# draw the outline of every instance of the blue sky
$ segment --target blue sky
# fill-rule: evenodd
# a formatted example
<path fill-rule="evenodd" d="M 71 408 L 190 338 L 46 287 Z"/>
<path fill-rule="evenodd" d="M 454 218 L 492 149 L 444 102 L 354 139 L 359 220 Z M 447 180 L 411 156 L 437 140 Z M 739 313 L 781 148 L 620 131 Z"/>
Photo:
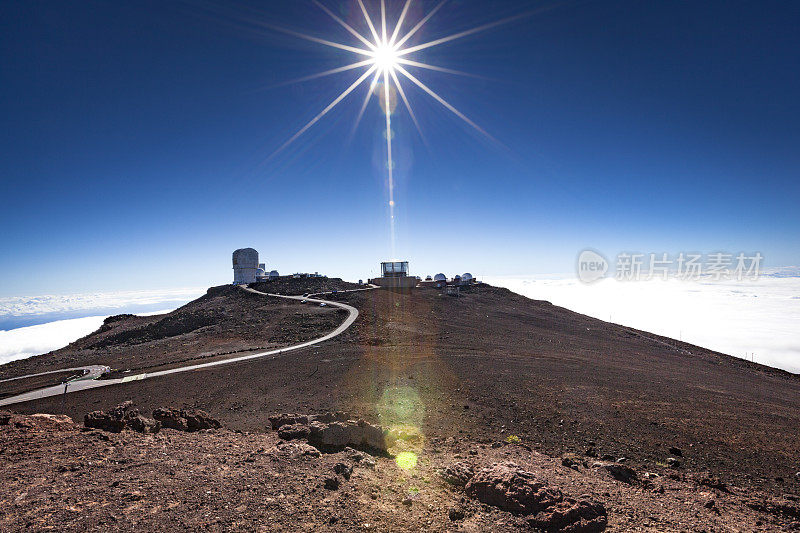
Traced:
<path fill-rule="evenodd" d="M 261 21 L 352 45 L 357 42 L 312 2 L 46 2 L 8 1 L 0 5 L 0 247 L 0 295 L 212 285 L 231 280 L 230 251 L 253 245 L 271 268 L 322 272 L 354 279 L 367 276 L 390 254 L 383 124 L 378 100 L 372 99 L 357 132 L 348 137 L 366 88 L 362 87 L 282 153 L 270 155 L 358 76 L 355 71 L 298 84 L 284 82 L 352 62 L 353 55 L 269 30 Z M 498 140 L 491 143 L 419 90 L 405 84 L 428 144 L 423 143 L 402 106 L 393 116 L 398 257 L 410 260 L 413 274 L 464 272 L 499 275 L 572 271 L 577 252 L 588 246 L 607 252 L 761 251 L 768 267 L 800 263 L 800 70 L 800 5 L 793 2 L 657 2 L 623 1 L 543 2 L 450 0 L 412 40 L 423 42 L 526 11 L 553 8 L 419 53 L 417 59 L 475 74 L 477 78 L 423 71 L 417 75 Z M 366 33 L 356 2 L 322 2 Z M 414 1 L 409 20 L 417 21 L 436 4 Z M 388 0 L 391 21 L 396 19 L 403 2 Z"/>

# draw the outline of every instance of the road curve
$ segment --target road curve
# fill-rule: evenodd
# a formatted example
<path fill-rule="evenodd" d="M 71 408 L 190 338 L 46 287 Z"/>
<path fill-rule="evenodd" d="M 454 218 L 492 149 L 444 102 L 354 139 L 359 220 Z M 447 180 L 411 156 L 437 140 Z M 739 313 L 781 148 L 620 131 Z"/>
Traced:
<path fill-rule="evenodd" d="M 43 388 L 7 398 L 0 399 L 0 406 L 4 406 L 95 388 L 122 384 L 133 381 L 138 381 L 150 378 L 220 366 L 228 364 L 282 354 L 317 344 L 326 341 L 339 335 L 349 328 L 358 316 L 358 309 L 344 303 L 303 296 L 293 296 L 265 293 L 247 287 L 241 286 L 242 290 L 256 294 L 328 305 L 344 309 L 349 313 L 344 322 L 331 332 L 321 337 L 295 345 L 273 350 L 205 363 L 191 365 L 165 370 L 148 373 L 143 373 L 116 379 L 96 380 L 103 372 L 64 384 Z M 42 374 L 54 373 L 73 370 L 81 370 L 85 368 L 106 368 L 99 365 L 95 367 L 88 367 L 50 371 Z M 337 292 L 353 292 L 373 289 L 369 287 L 364 289 Z M 26 377 L 32 377 L 40 374 L 34 374 L 6 380 L 19 379 Z"/>

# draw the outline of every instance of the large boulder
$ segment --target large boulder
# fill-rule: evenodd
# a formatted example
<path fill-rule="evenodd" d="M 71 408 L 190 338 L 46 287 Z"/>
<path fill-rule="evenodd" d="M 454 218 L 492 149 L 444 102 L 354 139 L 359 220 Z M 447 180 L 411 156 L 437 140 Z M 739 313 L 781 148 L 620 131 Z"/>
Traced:
<path fill-rule="evenodd" d="M 310 431 L 309 427 L 307 425 L 299 424 L 286 424 L 278 428 L 278 434 L 281 439 L 288 440 L 303 439 L 308 438 Z"/>
<path fill-rule="evenodd" d="M 389 448 L 386 437 L 386 432 L 382 427 L 373 425 L 362 420 L 356 421 L 348 420 L 346 421 L 335 421 L 328 423 L 313 421 L 309 426 L 309 432 L 308 441 L 313 445 L 324 448 L 333 448 L 337 449 L 346 447 L 374 449 L 385 451 Z"/>
<path fill-rule="evenodd" d="M 125 421 L 120 417 L 118 418 L 109 413 L 105 413 L 104 411 L 99 410 L 88 413 L 84 417 L 84 426 L 88 428 L 100 429 L 100 430 L 117 433 L 121 432 L 125 426 Z"/>
<path fill-rule="evenodd" d="M 538 481 L 532 473 L 523 470 L 513 463 L 495 463 L 478 471 L 465 486 L 466 493 L 482 502 L 516 514 L 534 514 L 561 501 L 563 497 L 562 493 L 556 489 L 550 488 L 543 482 Z"/>
<path fill-rule="evenodd" d="M 593 501 L 587 496 L 576 499 L 565 496 L 558 490 L 537 479 L 533 473 L 524 470 L 512 463 L 495 463 L 477 471 L 465 486 L 466 493 L 482 502 L 516 514 L 529 516 L 528 521 L 533 528 L 549 532 L 586 533 L 594 533 L 604 530 L 607 524 L 607 512 L 602 504 Z"/>
<path fill-rule="evenodd" d="M 309 420 L 309 417 L 305 415 L 295 414 L 277 414 L 269 417 L 267 417 L 273 430 L 277 430 L 285 425 L 298 424 L 308 424 Z"/>
<path fill-rule="evenodd" d="M 157 433 L 161 427 L 161 423 L 155 420 L 144 416 L 139 413 L 138 409 L 134 409 L 125 413 L 123 419 L 127 427 L 139 433 Z"/>
<path fill-rule="evenodd" d="M 309 416 L 296 414 L 278 414 L 269 417 L 270 426 L 277 430 L 280 437 L 285 440 L 307 438 L 309 443 L 319 448 L 326 449 L 342 449 L 346 447 L 386 451 L 394 439 L 389 432 L 380 426 L 370 424 L 362 420 L 351 420 L 346 413 L 336 412 Z"/>
<path fill-rule="evenodd" d="M 84 416 L 84 426 L 88 428 L 100 429 L 105 431 L 117 433 L 126 428 L 142 433 L 156 433 L 161 427 L 160 423 L 145 417 L 140 414 L 138 409 L 134 409 L 132 401 L 127 401 L 116 406 L 107 413 L 103 411 L 93 411 Z"/>
<path fill-rule="evenodd" d="M 576 500 L 567 498 L 543 510 L 528 520 L 530 527 L 547 532 L 580 533 L 596 533 L 604 530 L 607 525 L 607 512 L 604 506 L 585 497 Z"/>
<path fill-rule="evenodd" d="M 217 429 L 221 427 L 221 423 L 202 410 L 195 410 L 168 408 L 158 408 L 153 411 L 153 418 L 159 422 L 162 427 L 183 431 L 192 432 L 207 429 Z"/>

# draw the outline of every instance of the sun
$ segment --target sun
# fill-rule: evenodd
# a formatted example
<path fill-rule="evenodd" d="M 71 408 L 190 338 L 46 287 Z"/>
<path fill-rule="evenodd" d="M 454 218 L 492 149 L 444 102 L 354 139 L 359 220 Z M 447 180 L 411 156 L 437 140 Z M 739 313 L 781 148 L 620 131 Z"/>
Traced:
<path fill-rule="evenodd" d="M 394 258 L 395 235 L 394 218 L 395 205 L 394 196 L 394 162 L 392 158 L 392 114 L 395 108 L 389 104 L 394 94 L 398 95 L 417 130 L 424 141 L 421 128 L 402 83 L 401 78 L 412 84 L 432 98 L 453 114 L 480 133 L 492 140 L 491 136 L 479 126 L 408 70 L 418 69 L 458 75 L 468 75 L 463 72 L 429 64 L 414 58 L 417 52 L 477 33 L 515 20 L 531 13 L 512 16 L 419 44 L 411 44 L 410 40 L 441 8 L 447 0 L 442 0 L 403 35 L 401 31 L 413 0 L 405 0 L 402 10 L 394 25 L 387 20 L 386 0 L 380 0 L 380 13 L 374 22 L 363 0 L 356 0 L 370 33 L 365 35 L 356 30 L 319 0 L 311 0 L 359 42 L 354 45 L 336 42 L 268 24 L 263 25 L 284 33 L 353 54 L 358 58 L 355 62 L 305 77 L 294 81 L 305 81 L 354 70 L 362 70 L 357 79 L 275 151 L 273 155 L 281 151 L 302 135 L 350 94 L 365 82 L 369 85 L 355 120 L 354 131 L 361 119 L 373 94 L 381 99 L 385 123 L 387 184 L 392 254 Z"/>
<path fill-rule="evenodd" d="M 395 48 L 385 43 L 383 43 L 376 47 L 372 55 L 373 64 L 382 72 L 386 71 L 393 72 L 399 64 L 400 56 Z"/>

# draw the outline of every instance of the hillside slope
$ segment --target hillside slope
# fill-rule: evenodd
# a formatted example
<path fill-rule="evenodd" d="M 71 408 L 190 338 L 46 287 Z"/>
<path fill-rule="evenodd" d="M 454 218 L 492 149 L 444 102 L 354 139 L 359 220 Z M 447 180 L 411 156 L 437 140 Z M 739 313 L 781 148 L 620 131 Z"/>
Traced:
<path fill-rule="evenodd" d="M 418 436 L 420 457 L 434 457 L 444 441 L 465 449 L 504 441 L 512 435 L 533 450 L 556 458 L 571 452 L 591 463 L 596 457 L 621 458 L 637 471 L 681 478 L 712 472 L 730 486 L 757 494 L 796 497 L 800 489 L 795 473 L 800 469 L 800 382 L 799 377 L 666 338 L 604 322 L 497 288 L 479 285 L 455 298 L 427 288 L 406 295 L 380 290 L 325 296 L 357 306 L 361 315 L 351 328 L 334 340 L 278 358 L 237 363 L 213 369 L 82 392 L 67 396 L 14 406 L 20 412 L 64 412 L 78 419 L 98 405 L 111 405 L 130 398 L 145 411 L 167 404 L 206 409 L 233 429 L 263 432 L 267 415 L 277 412 L 316 412 L 341 410 Z M 681 464 L 669 468 L 670 457 Z"/>

